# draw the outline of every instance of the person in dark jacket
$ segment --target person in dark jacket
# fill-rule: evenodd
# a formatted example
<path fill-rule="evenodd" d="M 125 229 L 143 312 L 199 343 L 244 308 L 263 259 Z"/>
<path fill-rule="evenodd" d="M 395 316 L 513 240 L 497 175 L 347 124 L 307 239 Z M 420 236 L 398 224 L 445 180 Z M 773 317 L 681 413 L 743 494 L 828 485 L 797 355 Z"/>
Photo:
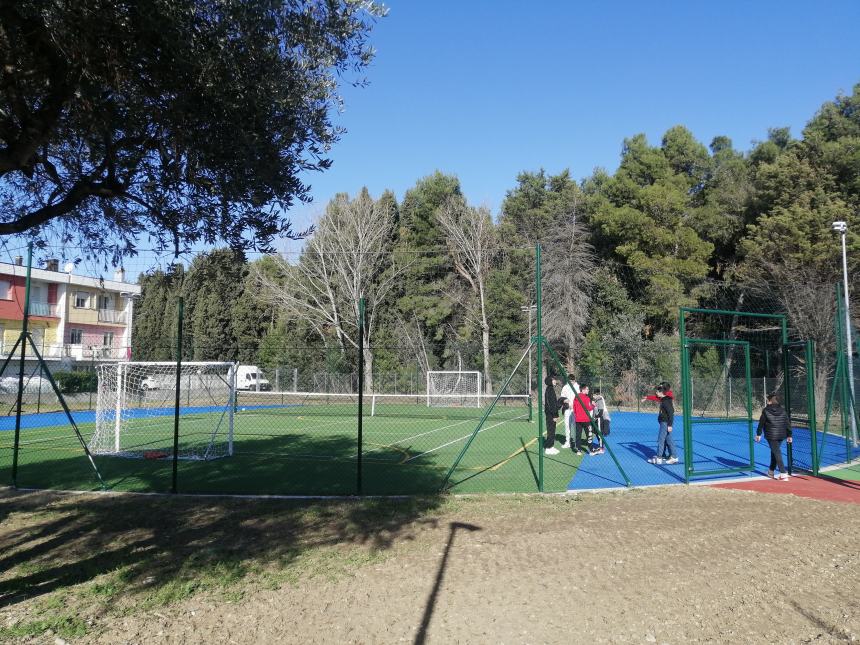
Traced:
<path fill-rule="evenodd" d="M 663 453 L 667 448 L 669 452 L 669 457 L 665 459 L 665 463 L 670 465 L 678 463 L 677 453 L 672 435 L 674 419 L 674 404 L 670 389 L 662 384 L 655 389 L 655 396 L 659 399 L 660 403 L 658 414 L 658 422 L 659 426 L 657 442 L 657 449 L 656 453 L 648 462 L 655 464 L 660 464 L 664 463 Z"/>
<path fill-rule="evenodd" d="M 769 445 L 771 454 L 768 476 L 784 481 L 788 480 L 789 476 L 783 462 L 781 447 L 782 441 L 792 442 L 792 430 L 787 413 L 781 406 L 775 393 L 770 393 L 767 398 L 767 405 L 763 410 L 758 425 L 755 441 L 760 442 L 763 433 Z M 781 474 L 776 478 L 774 471 L 778 468 Z"/>
<path fill-rule="evenodd" d="M 560 452 L 555 448 L 556 422 L 559 412 L 565 402 L 565 398 L 560 400 L 556 397 L 555 386 L 559 383 L 553 376 L 547 375 L 545 379 L 546 388 L 544 395 L 544 410 L 546 418 L 546 422 L 547 432 L 544 444 L 545 454 L 550 455 L 554 455 Z"/>

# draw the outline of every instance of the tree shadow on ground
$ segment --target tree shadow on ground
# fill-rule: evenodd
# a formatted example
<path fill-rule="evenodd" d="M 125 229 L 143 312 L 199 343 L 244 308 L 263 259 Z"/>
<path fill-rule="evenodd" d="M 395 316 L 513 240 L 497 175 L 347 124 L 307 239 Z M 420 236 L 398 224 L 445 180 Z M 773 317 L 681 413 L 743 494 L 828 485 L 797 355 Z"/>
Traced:
<path fill-rule="evenodd" d="M 355 495 L 359 493 L 356 439 L 348 434 L 300 434 L 295 433 L 236 440 L 234 456 L 205 461 L 178 461 L 177 492 L 190 493 L 263 495 Z M 19 456 L 18 487 L 25 488 L 99 491 L 98 481 L 82 450 L 65 444 L 52 446 L 43 444 L 38 448 L 23 447 Z M 403 466 L 401 454 L 393 449 L 389 451 L 376 451 L 371 459 L 365 459 L 363 465 L 364 494 L 435 494 L 440 490 L 445 472 L 443 465 L 430 459 L 417 459 Z M 169 457 L 161 459 L 132 459 L 114 456 L 95 456 L 95 461 L 108 489 L 118 491 L 171 492 L 173 462 Z"/>
<path fill-rule="evenodd" d="M 0 570 L 8 573 L 0 579 L 0 608 L 53 591 L 88 582 L 104 574 L 121 574 L 122 594 L 153 593 L 177 585 L 195 585 L 207 575 L 241 577 L 264 566 L 288 567 L 310 550 L 329 547 L 357 546 L 372 552 L 388 550 L 397 540 L 410 539 L 413 523 L 435 523 L 432 514 L 443 498 L 431 497 L 392 500 L 372 499 L 315 501 L 115 495 L 69 497 L 58 493 L 25 493 L 8 490 L 0 493 L 0 518 L 28 514 L 17 529 L 12 521 L 0 533 Z"/>

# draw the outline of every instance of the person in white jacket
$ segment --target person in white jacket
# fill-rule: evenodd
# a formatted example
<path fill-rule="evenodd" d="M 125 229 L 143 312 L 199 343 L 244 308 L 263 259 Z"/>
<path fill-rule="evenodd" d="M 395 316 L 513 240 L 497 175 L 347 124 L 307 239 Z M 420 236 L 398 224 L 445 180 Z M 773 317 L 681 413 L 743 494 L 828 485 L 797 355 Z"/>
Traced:
<path fill-rule="evenodd" d="M 573 404 L 575 400 L 575 394 L 579 394 L 580 388 L 573 374 L 568 374 L 567 380 L 561 391 L 561 397 L 566 398 L 569 403 L 569 407 L 565 410 L 564 415 L 565 441 L 562 448 L 570 448 L 571 431 L 573 423 L 572 415 Z"/>

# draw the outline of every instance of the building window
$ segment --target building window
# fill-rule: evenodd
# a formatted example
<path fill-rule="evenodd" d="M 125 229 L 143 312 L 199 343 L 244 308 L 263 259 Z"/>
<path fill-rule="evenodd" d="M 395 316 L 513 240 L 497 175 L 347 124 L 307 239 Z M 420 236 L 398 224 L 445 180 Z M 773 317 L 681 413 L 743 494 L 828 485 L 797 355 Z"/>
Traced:
<path fill-rule="evenodd" d="M 106 347 L 113 347 L 114 333 L 112 332 L 106 332 L 103 336 L 103 345 Z"/>
<path fill-rule="evenodd" d="M 88 300 L 89 294 L 86 292 L 79 292 L 81 291 L 75 293 L 75 308 L 86 308 L 88 305 Z"/>
<path fill-rule="evenodd" d="M 98 295 L 98 308 L 104 310 L 113 309 L 113 297 L 109 295 Z"/>
<path fill-rule="evenodd" d="M 12 300 L 12 294 L 11 283 L 6 280 L 0 280 L 0 299 Z"/>
<path fill-rule="evenodd" d="M 70 329 L 70 344 L 77 345 L 82 344 L 82 339 L 83 331 L 80 329 Z"/>

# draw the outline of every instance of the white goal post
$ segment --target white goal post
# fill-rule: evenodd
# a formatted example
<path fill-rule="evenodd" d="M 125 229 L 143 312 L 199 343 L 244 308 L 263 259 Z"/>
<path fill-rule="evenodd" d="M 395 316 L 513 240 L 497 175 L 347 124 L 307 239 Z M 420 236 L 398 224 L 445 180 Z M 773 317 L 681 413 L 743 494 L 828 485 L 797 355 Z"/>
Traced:
<path fill-rule="evenodd" d="M 427 374 L 427 407 L 443 406 L 481 407 L 482 376 L 480 371 L 437 371 L 429 370 Z"/>
<path fill-rule="evenodd" d="M 177 381 L 177 366 L 175 362 L 136 362 L 128 361 L 97 366 L 98 381 L 95 422 L 95 429 L 88 445 L 93 454 L 155 459 L 172 456 L 174 447 L 174 422 Z M 178 457 L 182 459 L 207 460 L 232 455 L 237 364 L 229 362 L 191 362 L 181 363 L 179 378 L 180 404 L 180 437 Z"/>

